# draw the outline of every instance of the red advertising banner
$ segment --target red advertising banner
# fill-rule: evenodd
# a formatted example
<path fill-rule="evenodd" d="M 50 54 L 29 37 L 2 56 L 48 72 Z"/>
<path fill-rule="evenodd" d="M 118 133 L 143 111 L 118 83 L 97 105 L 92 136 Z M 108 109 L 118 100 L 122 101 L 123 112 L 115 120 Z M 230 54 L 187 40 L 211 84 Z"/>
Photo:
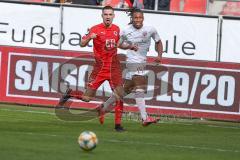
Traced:
<path fill-rule="evenodd" d="M 161 66 L 154 64 L 150 58 L 147 66 L 148 76 L 148 83 L 146 95 L 146 103 L 148 107 L 148 111 L 152 113 L 171 114 L 187 117 L 198 117 L 216 119 L 240 121 L 239 103 L 240 95 L 239 87 L 240 79 L 240 65 L 231 63 L 223 63 L 199 61 L 164 59 Z M 84 91 L 88 76 L 91 71 L 94 60 L 90 53 L 84 52 L 77 52 L 23 48 L 11 47 L 2 47 L 0 49 L 0 58 L 1 62 L 0 66 L 1 72 L 0 76 L 1 80 L 0 101 L 27 104 L 55 106 L 62 93 L 69 87 L 75 90 L 79 90 Z M 97 99 L 104 100 L 111 95 L 111 90 L 108 84 L 104 83 L 97 92 Z M 135 102 L 131 96 L 125 97 L 125 110 L 136 111 Z M 88 103 L 77 101 L 78 107 L 88 107 L 95 106 L 97 102 Z M 125 64 L 122 60 L 123 74 L 125 73 L 124 68 Z"/>

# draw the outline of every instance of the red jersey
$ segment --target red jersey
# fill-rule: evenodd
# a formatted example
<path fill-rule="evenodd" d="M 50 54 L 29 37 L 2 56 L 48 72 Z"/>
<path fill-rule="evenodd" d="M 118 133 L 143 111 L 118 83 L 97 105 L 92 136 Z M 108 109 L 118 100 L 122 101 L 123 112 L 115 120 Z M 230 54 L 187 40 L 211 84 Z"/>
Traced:
<path fill-rule="evenodd" d="M 88 35 L 85 37 L 83 37 L 83 39 L 87 38 L 89 36 L 93 33 L 94 33 L 98 36 L 94 39 L 93 40 L 93 48 L 94 54 L 96 61 L 102 61 L 104 64 L 109 63 L 111 64 L 112 60 L 113 57 L 117 55 L 117 43 L 120 37 L 119 34 L 120 30 L 118 26 L 113 24 L 109 27 L 108 28 L 102 23 L 97 25 L 96 25 L 91 28 Z"/>
<path fill-rule="evenodd" d="M 120 37 L 119 34 L 120 30 L 119 27 L 113 24 L 109 27 L 108 28 L 102 23 L 97 25 L 96 25 L 91 28 L 88 35 L 85 37 L 83 37 L 83 39 L 87 38 L 89 36 L 94 32 L 97 36 L 93 40 L 93 47 L 94 55 L 96 62 L 94 66 L 93 70 L 89 78 L 88 87 L 92 88 L 93 89 L 97 89 L 105 80 L 109 81 L 111 88 L 113 89 L 118 86 L 123 84 L 122 83 L 122 74 L 121 70 L 120 63 L 117 57 L 117 43 Z"/>

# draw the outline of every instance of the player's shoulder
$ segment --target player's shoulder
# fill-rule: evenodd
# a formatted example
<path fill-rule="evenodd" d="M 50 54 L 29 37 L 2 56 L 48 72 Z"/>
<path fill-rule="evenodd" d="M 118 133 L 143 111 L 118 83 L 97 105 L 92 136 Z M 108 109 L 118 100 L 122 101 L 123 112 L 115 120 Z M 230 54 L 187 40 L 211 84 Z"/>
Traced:
<path fill-rule="evenodd" d="M 91 27 L 91 29 L 97 29 L 102 27 L 102 23 L 98 24 L 97 24 Z"/>
<path fill-rule="evenodd" d="M 149 34 L 157 33 L 157 31 L 155 27 L 154 26 L 150 26 L 146 25 L 145 27 L 144 25 L 142 31 L 144 32 L 151 33 Z"/>
<path fill-rule="evenodd" d="M 112 24 L 111 29 L 111 30 L 115 31 L 120 32 L 120 27 L 118 25 L 114 24 Z"/>
<path fill-rule="evenodd" d="M 129 25 L 123 29 L 123 32 L 128 33 L 128 32 L 132 32 L 134 29 L 133 25 L 131 25 L 133 24 Z"/>
<path fill-rule="evenodd" d="M 143 25 L 143 29 L 150 30 L 148 31 L 155 30 L 156 30 L 154 26 L 147 25 Z"/>
<path fill-rule="evenodd" d="M 115 24 L 112 24 L 112 27 L 115 28 L 119 28 L 119 26 Z"/>

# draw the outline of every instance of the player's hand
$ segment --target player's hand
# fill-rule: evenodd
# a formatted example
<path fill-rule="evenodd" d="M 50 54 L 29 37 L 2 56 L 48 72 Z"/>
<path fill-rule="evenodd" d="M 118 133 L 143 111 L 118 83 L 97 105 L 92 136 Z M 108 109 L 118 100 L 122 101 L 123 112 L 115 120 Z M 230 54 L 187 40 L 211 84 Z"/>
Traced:
<path fill-rule="evenodd" d="M 93 39 L 97 37 L 97 34 L 93 33 L 90 35 L 91 40 L 92 39 Z"/>
<path fill-rule="evenodd" d="M 133 44 L 129 46 L 130 50 L 132 50 L 137 51 L 138 49 L 138 45 L 134 44 Z"/>
<path fill-rule="evenodd" d="M 158 64 L 160 64 L 162 58 L 158 56 L 157 56 L 154 61 Z"/>

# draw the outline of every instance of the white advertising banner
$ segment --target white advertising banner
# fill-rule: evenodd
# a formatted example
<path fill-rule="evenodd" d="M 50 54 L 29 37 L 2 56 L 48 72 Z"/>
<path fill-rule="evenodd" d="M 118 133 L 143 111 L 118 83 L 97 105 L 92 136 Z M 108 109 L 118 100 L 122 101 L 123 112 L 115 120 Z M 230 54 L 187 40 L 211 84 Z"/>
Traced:
<path fill-rule="evenodd" d="M 59 7 L 48 6 L 38 5 L 22 4 L 6 3 L 1 2 L 0 5 L 0 45 L 5 45 L 27 47 L 44 48 L 55 49 L 59 49 L 59 45 L 60 38 L 59 40 L 60 22 L 60 11 Z"/>
<path fill-rule="evenodd" d="M 240 63 L 240 51 L 239 47 L 240 41 L 240 33 L 239 35 L 240 27 L 240 21 L 236 19 L 223 19 L 222 26 L 222 33 L 221 48 L 220 61 L 225 62 L 233 62 Z"/>
<path fill-rule="evenodd" d="M 79 43 L 83 35 L 84 36 L 87 32 L 88 34 L 88 29 L 97 24 L 102 23 L 101 13 L 101 9 L 78 8 L 73 7 L 64 7 L 63 14 L 63 32 L 66 37 L 66 39 L 69 39 L 69 43 L 66 43 L 62 44 L 62 49 L 65 50 L 85 51 L 89 51 L 92 52 L 92 40 L 87 47 L 83 48 L 80 47 Z M 122 29 L 122 28 L 126 27 L 129 22 L 129 19 L 127 15 L 124 11 L 115 11 L 115 18 L 113 23 L 117 25 Z"/>
<path fill-rule="evenodd" d="M 89 11 L 90 9 L 85 8 L 65 7 L 63 9 L 63 24 L 62 31 L 67 39 L 69 40 L 68 43 L 63 43 L 62 45 L 62 49 L 65 50 L 85 51 L 88 51 L 92 52 L 92 40 L 87 47 L 83 48 L 80 47 L 80 42 L 82 37 L 88 32 L 88 28 L 89 28 L 94 25 L 102 22 L 100 15 L 101 15 L 101 10 L 97 9 L 91 9 L 91 11 Z"/>
<path fill-rule="evenodd" d="M 61 19 L 60 8 L 54 6 L 34 5 L 7 3 L 0 3 L 0 37 L 1 35 L 0 45 L 4 45 L 30 47 L 52 49 L 58 49 L 60 41 L 59 33 L 60 29 L 60 20 L 63 20 L 62 25 L 61 48 L 62 50 L 83 51 L 88 51 L 92 52 L 92 42 L 88 46 L 82 49 L 79 44 L 83 35 L 87 33 L 88 28 L 94 25 L 102 22 L 101 13 L 101 9 L 85 8 L 66 6 L 63 7 L 63 16 Z M 216 61 L 217 35 L 218 19 L 214 17 L 182 16 L 184 15 L 172 15 L 160 13 L 145 13 L 145 25 L 153 25 L 158 31 L 163 43 L 164 49 L 163 57 L 199 60 Z M 129 18 L 125 12 L 126 11 L 115 11 L 116 15 L 114 23 L 120 26 L 121 29 L 126 28 L 129 22 Z M 152 42 L 148 56 L 153 56 L 157 55 L 154 49 L 154 43 Z M 119 53 L 125 53 L 121 49 Z"/>
<path fill-rule="evenodd" d="M 154 26 L 158 31 L 162 40 L 164 48 L 164 52 L 163 57 L 172 58 L 192 59 L 199 60 L 216 61 L 217 36 L 218 18 L 200 17 L 196 17 L 176 15 L 145 13 L 145 19 L 144 24 Z M 80 8 L 64 7 L 63 22 L 63 32 L 67 35 L 74 37 L 72 41 L 75 41 L 75 43 L 64 43 L 61 49 L 68 50 L 73 50 L 92 51 L 92 44 L 85 48 L 80 48 L 79 43 L 78 45 L 77 37 L 81 37 L 86 34 L 88 29 L 92 26 L 102 22 L 101 14 L 101 10 L 93 9 L 89 12 L 90 9 L 84 8 Z M 118 25 L 122 29 L 126 28 L 130 20 L 125 11 L 115 11 L 116 17 L 115 15 L 114 23 Z M 149 56 L 155 56 L 157 55 L 154 50 L 154 43 L 152 40 L 152 44 L 150 49 Z M 73 36 L 78 33 L 78 35 Z"/>
<path fill-rule="evenodd" d="M 171 58 L 191 59 L 198 60 L 215 61 L 217 53 L 216 54 L 217 42 L 217 34 L 218 20 L 217 18 L 203 17 L 183 16 L 179 15 L 155 14 L 145 14 L 145 23 L 156 27 L 159 33 L 162 38 L 164 49 L 164 57 Z M 152 44 L 152 50 L 154 50 L 154 46 Z"/>

